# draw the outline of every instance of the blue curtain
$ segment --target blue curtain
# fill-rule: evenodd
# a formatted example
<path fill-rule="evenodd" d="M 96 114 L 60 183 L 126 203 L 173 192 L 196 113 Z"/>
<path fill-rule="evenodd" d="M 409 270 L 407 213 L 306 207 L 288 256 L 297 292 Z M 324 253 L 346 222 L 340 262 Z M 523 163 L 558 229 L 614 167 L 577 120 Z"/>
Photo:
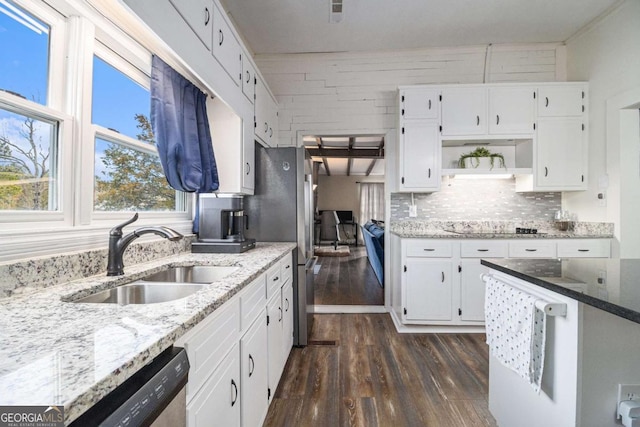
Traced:
<path fill-rule="evenodd" d="M 168 182 L 173 189 L 187 192 L 204 193 L 216 191 L 219 185 L 217 169 L 211 139 L 206 109 L 206 96 L 200 89 L 190 82 L 155 55 L 153 54 L 151 80 L 151 121 L 161 162 Z M 198 232 L 197 208 L 194 223 L 194 232 Z"/>

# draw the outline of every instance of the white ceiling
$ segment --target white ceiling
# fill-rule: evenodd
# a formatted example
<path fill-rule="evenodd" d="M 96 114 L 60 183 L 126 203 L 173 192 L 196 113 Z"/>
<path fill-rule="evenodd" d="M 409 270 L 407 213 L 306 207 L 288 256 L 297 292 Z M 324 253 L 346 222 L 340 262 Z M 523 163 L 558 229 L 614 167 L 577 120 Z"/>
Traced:
<path fill-rule="evenodd" d="M 329 23 L 330 0 L 223 0 L 227 10 L 255 54 L 316 52 L 369 51 L 508 43 L 563 42 L 584 26 L 620 1 L 618 0 L 343 0 L 343 21 L 336 24 Z"/>

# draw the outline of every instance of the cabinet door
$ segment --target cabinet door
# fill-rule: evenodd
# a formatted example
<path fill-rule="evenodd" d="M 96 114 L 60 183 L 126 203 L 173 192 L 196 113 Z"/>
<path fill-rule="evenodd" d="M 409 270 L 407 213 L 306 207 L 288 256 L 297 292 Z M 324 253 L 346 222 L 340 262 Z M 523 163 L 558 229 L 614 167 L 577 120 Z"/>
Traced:
<path fill-rule="evenodd" d="M 406 269 L 404 273 L 405 285 L 405 311 L 404 320 L 409 321 L 415 320 L 422 321 L 452 321 L 452 262 L 448 260 L 418 259 L 407 258 L 405 262 Z"/>
<path fill-rule="evenodd" d="M 252 104 L 254 103 L 255 93 L 255 85 L 254 81 L 256 76 L 255 70 L 249 59 L 248 53 L 243 52 L 242 57 L 242 88 L 243 92 Z"/>
<path fill-rule="evenodd" d="M 268 137 L 269 139 L 268 144 L 273 147 L 276 147 L 278 144 L 278 105 L 270 95 L 268 98 L 268 112 L 269 124 Z"/>
<path fill-rule="evenodd" d="M 282 298 L 280 292 L 269 301 L 267 309 L 269 320 L 267 329 L 268 339 L 268 357 L 269 387 L 274 393 L 276 389 L 282 372 L 283 329 L 283 324 L 284 312 L 282 304 Z"/>
<path fill-rule="evenodd" d="M 437 119 L 440 108 L 438 103 L 439 91 L 433 89 L 418 88 L 414 89 L 405 89 L 400 92 L 401 116 L 402 119 Z"/>
<path fill-rule="evenodd" d="M 255 187 L 255 149 L 254 124 L 251 117 L 243 118 L 243 134 L 242 138 L 243 142 L 242 157 L 242 176 L 241 180 L 242 189 L 244 194 L 253 194 Z"/>
<path fill-rule="evenodd" d="M 241 417 L 243 426 L 260 426 L 264 420 L 269 405 L 268 386 L 267 330 L 266 319 L 266 313 L 263 313 L 250 328 L 241 340 Z"/>
<path fill-rule="evenodd" d="M 442 100 L 441 104 L 442 112 L 442 136 L 469 135 L 482 135 L 487 133 L 487 90 L 483 87 L 473 87 L 471 88 L 446 88 L 442 90 Z"/>
<path fill-rule="evenodd" d="M 214 10 L 213 0 L 196 0 L 192 1 L 170 0 L 170 2 L 209 51 L 211 50 L 212 36 L 212 22 Z"/>
<path fill-rule="evenodd" d="M 554 85 L 546 87 L 540 87 L 538 91 L 538 117 L 564 117 L 573 116 L 575 117 L 582 116 L 584 112 L 584 106 L 585 90 L 583 86 L 579 85 L 558 86 Z"/>
<path fill-rule="evenodd" d="M 255 136 L 266 144 L 269 144 L 269 128 L 270 112 L 269 103 L 270 95 L 264 82 L 259 77 L 254 81 L 255 85 Z"/>
<path fill-rule="evenodd" d="M 583 129 L 583 120 L 579 118 L 568 118 L 564 119 L 539 119 L 538 124 L 536 146 L 536 157 L 535 161 L 536 167 L 535 174 L 536 184 L 539 189 L 548 188 L 555 191 L 564 190 L 577 190 L 585 188 L 586 184 L 585 173 L 585 157 L 586 151 L 585 142 L 585 133 Z"/>
<path fill-rule="evenodd" d="M 293 290 L 292 281 L 290 280 L 285 283 L 282 288 L 284 317 L 283 322 L 283 339 L 282 362 L 282 369 L 284 369 L 290 352 L 293 345 L 294 319 L 293 314 Z"/>
<path fill-rule="evenodd" d="M 494 134 L 534 134 L 534 114 L 535 102 L 534 98 L 535 90 L 531 87 L 493 87 L 489 89 L 489 133 Z"/>
<path fill-rule="evenodd" d="M 427 122 L 405 123 L 402 128 L 400 152 L 400 188 L 404 190 L 415 191 L 421 190 L 426 191 L 437 191 L 440 187 L 440 146 L 438 134 L 438 126 L 435 121 Z"/>
<path fill-rule="evenodd" d="M 214 7 L 213 20 L 213 33 L 212 52 L 214 56 L 230 76 L 237 86 L 240 84 L 242 77 L 241 73 L 242 59 L 242 51 L 239 44 L 222 14 L 217 7 Z"/>
<path fill-rule="evenodd" d="M 216 425 L 227 426 L 240 426 L 240 365 L 238 344 L 236 343 L 218 367 L 206 381 L 201 390 L 187 406 L 187 427 L 207 427 L 212 425 L 212 420 L 216 420 Z"/>
<path fill-rule="evenodd" d="M 480 275 L 489 272 L 489 268 L 481 265 L 479 259 L 465 260 L 461 261 L 461 290 L 460 321 L 484 322 L 484 309 L 485 283 L 481 280 Z"/>

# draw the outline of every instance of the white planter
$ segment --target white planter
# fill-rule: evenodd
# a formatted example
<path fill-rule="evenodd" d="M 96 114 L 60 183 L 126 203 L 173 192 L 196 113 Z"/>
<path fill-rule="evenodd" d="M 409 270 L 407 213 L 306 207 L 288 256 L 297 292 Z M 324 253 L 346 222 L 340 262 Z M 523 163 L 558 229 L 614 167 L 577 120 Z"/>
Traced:
<path fill-rule="evenodd" d="M 470 169 L 485 169 L 483 170 L 491 169 L 491 158 L 487 157 L 481 157 L 477 158 L 465 158 L 464 161 L 465 168 Z M 494 169 L 498 169 L 500 165 L 500 159 L 494 159 Z"/>

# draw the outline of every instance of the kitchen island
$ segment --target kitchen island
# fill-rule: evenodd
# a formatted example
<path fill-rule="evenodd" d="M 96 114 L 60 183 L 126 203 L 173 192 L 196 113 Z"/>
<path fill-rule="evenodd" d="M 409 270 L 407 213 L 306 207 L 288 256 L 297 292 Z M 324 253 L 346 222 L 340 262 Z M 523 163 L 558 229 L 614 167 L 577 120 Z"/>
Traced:
<path fill-rule="evenodd" d="M 544 372 L 540 394 L 535 393 L 531 386 L 491 356 L 490 361 L 489 388 L 489 407 L 499 425 L 539 426 L 612 426 L 621 425 L 616 419 L 618 384 L 640 384 L 640 287 L 637 282 L 640 277 L 640 260 L 600 259 L 583 258 L 579 259 L 483 259 L 480 263 L 490 269 L 489 275 L 500 282 L 550 302 L 566 304 L 566 316 L 547 316 L 547 327 Z"/>
<path fill-rule="evenodd" d="M 65 425 L 72 421 L 136 372 L 187 332 L 287 255 L 295 248 L 295 243 L 261 243 L 253 250 L 240 254 L 197 254 L 185 253 L 141 264 L 127 266 L 125 275 L 116 277 L 94 276 L 47 288 L 31 293 L 0 300 L 0 405 L 63 405 L 65 409 Z M 239 267 L 235 272 L 188 297 L 168 302 L 148 305 L 78 304 L 72 301 L 92 293 L 133 281 L 168 267 L 194 265 L 218 265 Z"/>

